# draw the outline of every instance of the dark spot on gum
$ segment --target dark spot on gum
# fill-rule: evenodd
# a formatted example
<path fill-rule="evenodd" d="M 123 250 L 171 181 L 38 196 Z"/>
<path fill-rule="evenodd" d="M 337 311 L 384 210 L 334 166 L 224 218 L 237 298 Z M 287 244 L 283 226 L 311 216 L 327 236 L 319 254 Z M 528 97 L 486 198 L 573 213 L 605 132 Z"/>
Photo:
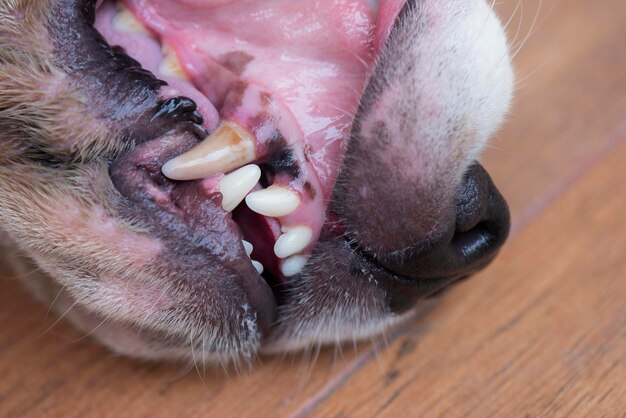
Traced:
<path fill-rule="evenodd" d="M 314 199 L 316 196 L 316 192 L 312 185 L 309 181 L 306 181 L 303 186 L 304 187 L 304 191 L 309 195 L 311 199 Z"/>
<path fill-rule="evenodd" d="M 225 97 L 221 112 L 221 117 L 226 117 L 230 116 L 230 112 L 235 110 L 241 107 L 246 89 L 248 88 L 248 83 L 240 80 L 232 83 Z"/>
<path fill-rule="evenodd" d="M 279 136 L 275 139 L 273 139 L 268 147 L 270 151 L 265 165 L 275 174 L 285 173 L 296 179 L 300 174 L 300 167 L 291 150 L 282 136 L 277 130 Z"/>
<path fill-rule="evenodd" d="M 249 63 L 254 59 L 252 56 L 242 51 L 234 51 L 221 55 L 218 61 L 225 68 L 234 74 L 240 76 L 244 72 L 247 65 Z"/>

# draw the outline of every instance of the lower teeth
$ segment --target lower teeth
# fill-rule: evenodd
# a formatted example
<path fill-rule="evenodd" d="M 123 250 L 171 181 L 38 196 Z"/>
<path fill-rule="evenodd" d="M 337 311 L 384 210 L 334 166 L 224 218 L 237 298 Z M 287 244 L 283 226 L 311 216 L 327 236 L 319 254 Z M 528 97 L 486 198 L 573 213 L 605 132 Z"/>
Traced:
<path fill-rule="evenodd" d="M 295 226 L 293 227 L 287 227 L 283 228 L 283 233 L 277 240 L 274 247 L 275 254 L 280 258 L 285 258 L 301 252 L 308 246 L 312 238 L 313 232 L 311 228 L 307 226 Z"/>
<path fill-rule="evenodd" d="M 255 260 L 252 260 L 252 263 L 255 268 L 259 274 L 262 274 L 264 270 L 263 264 Z"/>
<path fill-rule="evenodd" d="M 290 277 L 295 275 L 301 272 L 308 260 L 308 257 L 300 255 L 294 255 L 284 260 L 281 269 L 282 274 L 286 277 Z"/>

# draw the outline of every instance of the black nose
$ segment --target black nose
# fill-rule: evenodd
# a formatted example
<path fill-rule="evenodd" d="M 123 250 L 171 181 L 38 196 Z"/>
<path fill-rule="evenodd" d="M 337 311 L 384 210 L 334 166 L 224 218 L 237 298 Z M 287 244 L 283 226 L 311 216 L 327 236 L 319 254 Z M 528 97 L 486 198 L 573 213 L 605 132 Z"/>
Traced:
<path fill-rule="evenodd" d="M 507 204 L 495 186 L 486 170 L 480 164 L 474 163 L 467 172 L 456 195 L 456 220 L 440 227 L 431 238 L 402 253 L 387 257 L 379 261 L 388 269 L 402 276 L 418 279 L 448 279 L 440 282 L 446 284 L 482 269 L 493 259 L 507 238 L 510 227 L 510 218 Z"/>

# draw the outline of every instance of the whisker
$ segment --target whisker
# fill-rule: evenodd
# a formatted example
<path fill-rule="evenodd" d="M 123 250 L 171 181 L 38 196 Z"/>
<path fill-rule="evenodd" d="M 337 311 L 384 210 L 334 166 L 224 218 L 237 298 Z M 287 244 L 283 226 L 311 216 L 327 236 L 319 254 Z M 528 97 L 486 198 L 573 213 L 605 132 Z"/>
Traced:
<path fill-rule="evenodd" d="M 40 338 L 41 338 L 54 328 L 57 324 L 61 322 L 64 317 L 69 313 L 71 309 L 75 307 L 78 303 L 78 301 L 75 301 L 55 322 L 38 336 L 33 340 L 36 340 Z"/>
<path fill-rule="evenodd" d="M 515 52 L 512 56 L 512 59 L 514 59 L 522 49 L 525 45 L 532 35 L 538 20 L 541 9 L 543 4 L 543 0 L 539 0 L 539 2 L 534 16 L 530 27 L 525 37 L 517 48 Z"/>
<path fill-rule="evenodd" d="M 193 331 L 191 332 L 190 333 L 190 343 L 193 362 L 198 376 L 203 383 L 205 383 L 205 382 L 200 372 L 195 353 L 194 335 Z"/>
<path fill-rule="evenodd" d="M 54 305 L 58 299 L 62 292 L 63 292 L 67 285 L 66 284 L 61 287 L 61 288 L 54 298 L 45 315 L 44 318 L 43 323 L 47 322 L 47 320 L 52 310 Z"/>
<path fill-rule="evenodd" d="M 517 4 L 511 15 L 508 20 L 504 25 L 503 27 L 505 31 L 506 31 L 511 23 L 512 23 L 513 19 L 516 15 L 521 5 L 522 0 L 518 0 Z"/>

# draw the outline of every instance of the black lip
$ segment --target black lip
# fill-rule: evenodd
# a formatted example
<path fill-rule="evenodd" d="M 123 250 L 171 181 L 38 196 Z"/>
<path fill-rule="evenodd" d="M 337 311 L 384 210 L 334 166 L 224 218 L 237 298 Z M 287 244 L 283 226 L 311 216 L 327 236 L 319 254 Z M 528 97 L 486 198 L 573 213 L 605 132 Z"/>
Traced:
<path fill-rule="evenodd" d="M 255 314 L 263 335 L 267 335 L 276 314 L 276 303 L 271 287 L 258 274 L 248 259 L 241 244 L 242 235 L 238 226 L 221 207 L 221 194 L 208 194 L 198 181 L 177 182 L 167 179 L 161 172 L 161 167 L 164 162 L 185 151 L 197 143 L 197 138 L 187 125 L 178 120 L 164 136 L 135 145 L 130 151 L 112 163 L 110 169 L 111 181 L 121 195 L 118 211 L 121 217 L 128 220 L 140 220 L 151 235 L 161 240 L 165 248 L 160 261 L 168 275 L 174 275 L 181 286 L 202 292 L 221 286 L 225 294 L 232 293 L 233 288 L 239 289 L 245 296 Z"/>
<path fill-rule="evenodd" d="M 481 270 L 485 267 L 482 265 L 470 271 L 455 273 L 447 276 L 424 278 L 417 278 L 399 275 L 377 262 L 375 258 L 358 248 L 351 246 L 358 259 L 352 264 L 356 266 L 354 272 L 360 272 L 362 268 L 360 266 L 365 263 L 372 268 L 378 271 L 377 280 L 382 281 L 386 292 L 386 304 L 393 313 L 401 314 L 413 309 L 419 300 L 427 298 L 439 293 L 465 278 Z M 485 263 L 487 264 L 491 263 L 491 259 Z"/>
<path fill-rule="evenodd" d="M 389 269 L 382 264 L 372 255 L 363 249 L 356 243 L 352 240 L 345 239 L 356 255 L 374 266 L 381 271 L 385 272 L 388 276 L 399 284 L 410 287 L 414 287 L 424 289 L 424 290 L 442 284 L 450 283 L 464 276 L 470 275 L 480 270 L 482 267 L 478 269 L 465 272 L 457 272 L 444 276 L 419 278 L 401 275 Z M 428 292 L 425 292 L 423 296 L 428 296 Z M 438 290 L 436 287 L 433 292 Z"/>

